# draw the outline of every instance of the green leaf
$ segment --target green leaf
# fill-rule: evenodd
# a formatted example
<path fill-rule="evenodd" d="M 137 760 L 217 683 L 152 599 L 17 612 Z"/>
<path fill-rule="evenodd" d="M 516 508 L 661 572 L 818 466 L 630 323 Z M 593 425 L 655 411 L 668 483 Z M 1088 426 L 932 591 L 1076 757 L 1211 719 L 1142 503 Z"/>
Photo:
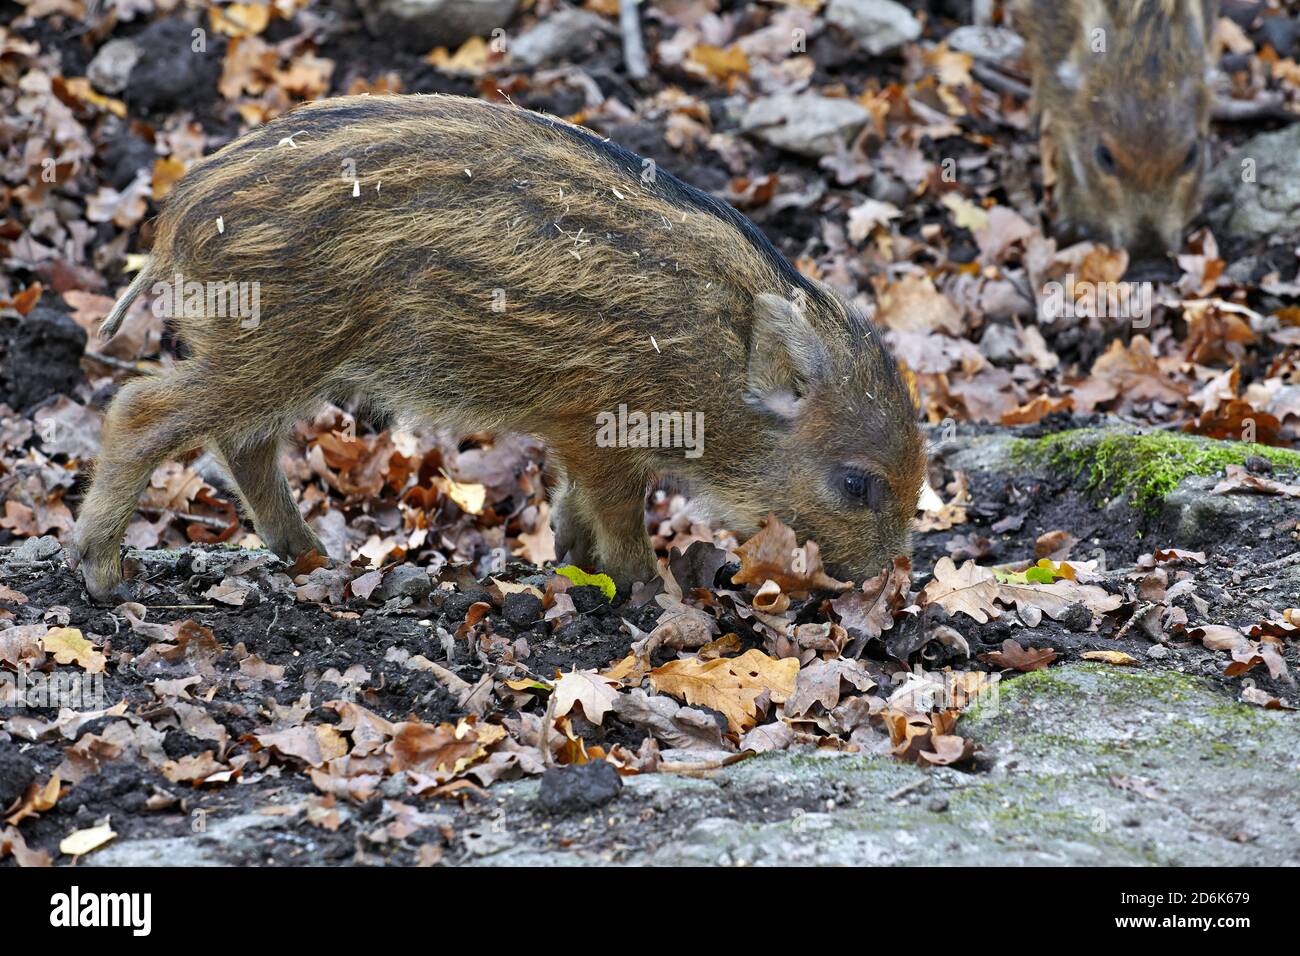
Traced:
<path fill-rule="evenodd" d="M 1040 559 L 1036 565 L 1032 566 L 1021 572 L 1008 572 L 994 569 L 994 574 L 998 581 L 1008 584 L 1051 584 L 1057 579 L 1071 577 L 1072 572 L 1067 573 L 1060 570 L 1060 566 L 1048 559 Z"/>
<path fill-rule="evenodd" d="M 616 585 L 608 575 L 602 573 L 590 574 L 574 566 L 555 567 L 555 572 L 567 578 L 577 586 L 594 586 L 600 589 L 609 601 L 614 601 L 616 594 Z"/>

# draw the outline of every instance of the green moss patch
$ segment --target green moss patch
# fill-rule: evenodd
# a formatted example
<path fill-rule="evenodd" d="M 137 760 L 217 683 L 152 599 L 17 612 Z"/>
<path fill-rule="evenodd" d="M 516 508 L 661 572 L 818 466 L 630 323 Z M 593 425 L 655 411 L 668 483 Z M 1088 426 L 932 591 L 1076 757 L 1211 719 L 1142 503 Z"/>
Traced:
<path fill-rule="evenodd" d="M 1136 506 L 1153 512 L 1168 494 L 1187 476 L 1207 476 L 1221 473 L 1227 465 L 1242 465 L 1251 456 L 1263 457 L 1286 471 L 1300 471 L 1300 453 L 1259 444 L 1215 440 L 1181 433 L 1157 431 L 1148 432 L 1105 429 L 1075 429 L 1031 440 L 1017 439 L 1011 447 L 1012 460 L 1023 466 L 1063 471 L 1085 480 L 1088 493 L 1106 497 L 1129 494 Z"/>

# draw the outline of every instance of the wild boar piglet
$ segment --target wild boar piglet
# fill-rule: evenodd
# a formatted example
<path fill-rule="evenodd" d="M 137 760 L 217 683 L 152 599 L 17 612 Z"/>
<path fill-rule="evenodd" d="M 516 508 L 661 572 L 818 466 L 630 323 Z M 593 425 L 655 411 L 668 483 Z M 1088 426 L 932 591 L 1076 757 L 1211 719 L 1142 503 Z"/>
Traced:
<path fill-rule="evenodd" d="M 1016 23 L 1026 39 L 1033 80 L 1034 107 L 1045 143 L 1050 143 L 1058 230 L 1065 238 L 1089 238 L 1127 249 L 1138 258 L 1153 259 L 1181 246 L 1183 230 L 1198 212 L 1207 153 L 1212 97 L 1208 43 L 1217 14 L 1215 0 L 1016 0 Z"/>
<path fill-rule="evenodd" d="M 905 548 L 925 469 L 924 444 L 908 389 L 877 330 L 826 286 L 799 274 L 743 215 L 644 160 L 574 125 L 504 104 L 433 95 L 344 97 L 310 104 L 253 130 L 194 166 L 166 198 L 149 262 L 104 324 L 111 336 L 132 299 L 145 289 L 174 300 L 171 317 L 189 355 L 163 374 L 128 382 L 108 409 L 94 481 L 80 512 L 75 538 L 87 589 L 100 602 L 124 598 L 119 542 L 153 469 L 167 456 L 206 444 L 223 457 L 263 542 L 286 559 L 323 546 L 301 515 L 277 460 L 290 427 L 327 401 L 358 395 L 387 415 L 468 432 L 517 432 L 539 436 L 558 479 L 552 514 L 560 556 L 610 573 L 622 589 L 656 574 L 643 511 L 647 485 L 664 476 L 679 480 L 729 527 L 746 535 L 772 511 L 819 544 L 826 562 L 843 573 L 867 576 Z"/>

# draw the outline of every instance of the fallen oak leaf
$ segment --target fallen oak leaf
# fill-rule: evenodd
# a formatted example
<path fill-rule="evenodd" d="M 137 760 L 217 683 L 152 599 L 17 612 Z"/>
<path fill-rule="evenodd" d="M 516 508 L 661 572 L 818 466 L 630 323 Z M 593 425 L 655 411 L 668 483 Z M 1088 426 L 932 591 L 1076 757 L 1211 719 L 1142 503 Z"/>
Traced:
<path fill-rule="evenodd" d="M 1063 530 L 1057 530 L 1043 534 L 1035 540 L 1035 554 L 1037 558 L 1059 562 L 1065 560 L 1078 542 L 1078 538 Z"/>
<path fill-rule="evenodd" d="M 0 601 L 18 604 L 22 605 L 28 603 L 28 599 L 26 595 L 20 592 L 14 590 L 5 585 L 0 584 Z"/>
<path fill-rule="evenodd" d="M 187 782 L 197 787 L 206 784 L 228 783 L 235 777 L 235 770 L 217 761 L 213 751 L 207 750 L 199 754 L 184 755 L 178 760 L 167 760 L 160 769 L 162 773 L 173 783 Z"/>
<path fill-rule="evenodd" d="M 298 556 L 285 572 L 292 580 L 301 575 L 306 575 L 317 569 L 330 567 L 330 559 L 326 556 L 322 555 L 313 548 Z"/>
<path fill-rule="evenodd" d="M 864 645 L 866 640 L 880 637 L 883 632 L 893 627 L 894 617 L 908 602 L 911 580 L 911 563 L 909 558 L 900 556 L 895 558 L 891 567 L 882 570 L 878 575 L 863 582 L 860 589 L 842 595 L 830 601 L 832 610 L 839 616 L 841 625 L 857 639 L 847 652 L 849 657 L 861 652 L 860 642 Z"/>
<path fill-rule="evenodd" d="M 41 639 L 41 644 L 44 651 L 52 655 L 57 663 L 62 664 L 76 663 L 88 673 L 102 673 L 106 665 L 106 659 L 89 640 L 85 639 L 79 629 L 63 627 L 56 627 L 49 630 Z"/>
<path fill-rule="evenodd" d="M 1247 687 L 1242 690 L 1241 701 L 1273 710 L 1296 710 L 1296 707 L 1281 699 L 1273 696 L 1256 687 Z"/>
<path fill-rule="evenodd" d="M 722 657 L 731 654 L 738 654 L 741 650 L 742 645 L 739 636 L 732 631 L 720 637 L 711 641 L 699 648 L 697 655 L 701 660 L 709 660 Z"/>
<path fill-rule="evenodd" d="M 373 592 L 378 588 L 383 579 L 383 571 L 379 568 L 360 575 L 349 582 L 348 589 L 354 597 L 364 600 L 368 600 Z"/>
<path fill-rule="evenodd" d="M 248 585 L 242 584 L 234 578 L 226 578 L 218 584 L 212 586 L 202 595 L 212 600 L 233 606 L 243 606 L 252 590 Z"/>
<path fill-rule="evenodd" d="M 348 751 L 348 742 L 333 726 L 325 724 L 299 726 L 284 730 L 251 735 L 257 744 L 281 755 L 299 760 L 311 767 L 320 767 L 335 758 L 345 755 Z"/>
<path fill-rule="evenodd" d="M 1300 485 L 1289 484 L 1251 474 L 1243 467 L 1236 465 L 1226 465 L 1226 477 L 1211 489 L 1211 494 L 1219 495 L 1237 492 L 1254 492 L 1296 498 L 1300 497 Z"/>
<path fill-rule="evenodd" d="M 434 725 L 416 721 L 409 721 L 394 725 L 394 734 L 386 749 L 390 757 L 389 770 L 393 773 L 404 770 L 434 771 L 438 775 L 455 776 L 487 754 L 487 747 L 503 739 L 506 735 L 505 728 L 491 724 L 480 724 L 473 718 L 463 718 L 454 726 L 449 723 Z"/>
<path fill-rule="evenodd" d="M 1235 628 L 1224 625 L 1204 625 L 1186 630 L 1187 635 L 1202 642 L 1207 649 L 1228 652 L 1232 659 L 1225 669 L 1225 676 L 1238 676 L 1249 671 L 1259 664 L 1266 663 L 1273 677 L 1277 677 L 1286 672 L 1285 661 L 1274 651 L 1268 655 L 1272 660 L 1267 659 L 1260 643 L 1251 640 Z"/>
<path fill-rule="evenodd" d="M 1013 669 L 1024 672 L 1028 672 L 1044 669 L 1056 660 L 1057 656 L 1055 650 L 1048 648 L 1025 648 L 1015 640 L 1009 638 L 1003 641 L 1001 650 L 989 652 L 979 655 L 980 660 L 1005 669 Z"/>
<path fill-rule="evenodd" d="M 702 710 L 684 706 L 666 695 L 648 695 L 639 688 L 633 688 L 630 692 L 618 695 L 612 708 L 621 721 L 647 730 L 656 738 L 673 749 L 723 750 L 729 748 L 722 737 L 722 729 L 714 715 Z"/>
<path fill-rule="evenodd" d="M 943 557 L 936 563 L 932 579 L 921 592 L 919 604 L 938 604 L 951 614 L 961 612 L 982 624 L 1000 616 L 1000 611 L 993 602 L 999 593 L 999 584 L 993 572 L 989 569 L 978 566 L 974 561 L 967 561 L 959 570 L 950 557 Z"/>
<path fill-rule="evenodd" d="M 43 850 L 34 850 L 28 847 L 24 838 L 16 827 L 9 827 L 0 832 L 0 859 L 4 859 L 7 855 L 12 855 L 19 867 L 48 867 L 53 865 L 48 853 Z"/>
<path fill-rule="evenodd" d="M 639 684 L 652 668 L 650 661 L 646 658 L 634 653 L 630 653 L 622 659 L 600 672 L 600 676 L 627 686 L 631 686 Z M 516 686 L 520 684 L 529 685 L 531 681 L 506 681 L 507 685 L 516 690 L 526 690 L 534 688 Z"/>
<path fill-rule="evenodd" d="M 1075 604 L 1083 605 L 1092 615 L 1091 625 L 1094 629 L 1101 614 L 1116 610 L 1124 603 L 1120 595 L 1112 595 L 1100 586 L 1079 584 L 1067 579 L 1062 579 L 1050 584 L 1024 584 L 1005 582 L 1001 583 L 998 590 L 998 601 L 1016 606 L 1023 620 L 1028 612 L 1027 625 L 1036 626 L 1042 613 L 1056 621 L 1064 617 Z"/>
<path fill-rule="evenodd" d="M 666 647 L 676 650 L 692 650 L 704 647 L 714 639 L 718 631 L 717 619 L 698 608 L 678 602 L 661 594 L 660 600 L 666 603 L 665 610 L 651 632 L 631 645 L 632 652 L 639 657 L 646 660 L 660 647 Z"/>
<path fill-rule="evenodd" d="M 807 540 L 802 548 L 798 546 L 795 532 L 773 514 L 769 514 L 764 527 L 736 550 L 741 560 L 741 568 L 732 576 L 732 583 L 738 585 L 751 584 L 761 586 L 770 579 L 786 594 L 798 596 L 814 590 L 844 591 L 852 587 L 852 582 L 841 582 L 825 574 L 818 547 L 814 540 Z"/>
<path fill-rule="evenodd" d="M 829 660 L 816 659 L 798 672 L 794 689 L 785 703 L 784 710 L 787 717 L 798 717 L 807 713 L 814 704 L 820 704 L 827 712 L 837 706 L 846 690 L 869 691 L 877 685 L 860 660 L 838 658 Z"/>
<path fill-rule="evenodd" d="M 1237 629 L 1224 625 L 1204 625 L 1199 627 L 1187 630 L 1188 636 L 1201 641 L 1206 648 L 1213 650 L 1223 650 L 1230 651 L 1244 643 L 1248 643 L 1247 638 Z"/>
<path fill-rule="evenodd" d="M 796 658 L 772 658 L 756 648 L 736 658 L 720 658 L 705 662 L 692 658 L 670 661 L 650 672 L 649 677 L 653 690 L 684 699 L 687 703 L 711 708 L 725 715 L 732 732 L 742 733 L 756 724 L 758 699 L 766 690 L 774 703 L 784 703 L 793 691 L 800 664 Z"/>
<path fill-rule="evenodd" d="M 580 706 L 586 719 L 593 724 L 600 725 L 608 711 L 613 708 L 619 695 L 617 686 L 614 682 L 592 670 L 574 671 L 558 674 L 553 691 L 554 716 L 558 718 L 569 714 L 575 705 Z"/>
<path fill-rule="evenodd" d="M 1153 569 L 1159 563 L 1185 561 L 1199 565 L 1204 565 L 1208 562 L 1205 553 L 1172 548 L 1168 549 L 1157 549 L 1151 553 L 1141 555 L 1136 564 L 1137 568 L 1143 570 Z"/>

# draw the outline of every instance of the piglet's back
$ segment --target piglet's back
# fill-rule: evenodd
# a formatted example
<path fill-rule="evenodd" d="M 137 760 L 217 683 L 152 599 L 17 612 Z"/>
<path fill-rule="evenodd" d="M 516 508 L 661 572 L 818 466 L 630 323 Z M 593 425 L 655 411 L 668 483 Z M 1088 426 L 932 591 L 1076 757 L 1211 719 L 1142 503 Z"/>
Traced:
<path fill-rule="evenodd" d="M 266 318 L 273 332 L 278 308 L 310 301 L 313 325 L 335 334 L 355 323 L 373 323 L 378 317 L 420 314 L 436 303 L 454 302 L 477 313 L 505 299 L 486 331 L 512 321 L 546 321 L 552 336 L 598 315 L 607 333 L 681 330 L 703 335 L 700 322 L 730 323 L 732 316 L 749 317 L 753 294 L 764 291 L 790 295 L 791 285 L 824 296 L 789 266 L 749 222 L 724 203 L 688 187 L 647 162 L 577 127 L 504 104 L 444 96 L 361 96 L 309 105 L 259 128 L 200 163 L 173 190 L 160 217 L 152 271 L 157 278 L 259 281 Z M 193 321 L 181 320 L 191 336 L 204 337 Z"/>

